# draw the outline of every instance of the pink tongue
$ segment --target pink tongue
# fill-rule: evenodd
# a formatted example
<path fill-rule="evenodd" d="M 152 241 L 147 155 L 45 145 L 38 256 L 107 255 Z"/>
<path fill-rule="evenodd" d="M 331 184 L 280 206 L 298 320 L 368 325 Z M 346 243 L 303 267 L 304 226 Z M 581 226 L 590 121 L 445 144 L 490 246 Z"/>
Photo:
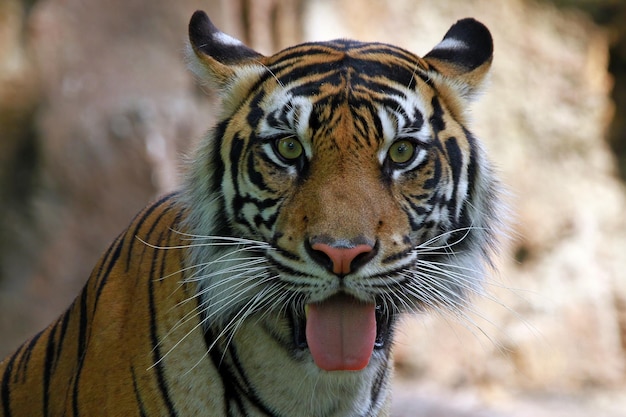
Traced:
<path fill-rule="evenodd" d="M 339 370 L 359 370 L 364 368 L 368 363 L 373 351 L 376 335 L 375 303 L 363 303 L 347 295 L 336 295 L 321 303 L 310 304 L 306 324 L 306 337 L 309 348 L 317 367 L 328 371 Z"/>

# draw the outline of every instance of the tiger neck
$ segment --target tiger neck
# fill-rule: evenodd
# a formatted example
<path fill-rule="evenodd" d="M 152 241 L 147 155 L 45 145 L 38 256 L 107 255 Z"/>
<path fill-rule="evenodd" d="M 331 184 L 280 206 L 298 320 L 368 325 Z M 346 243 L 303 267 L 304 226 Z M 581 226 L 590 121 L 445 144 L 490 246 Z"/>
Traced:
<path fill-rule="evenodd" d="M 211 360 L 221 376 L 225 395 L 226 407 L 231 415 L 254 416 L 357 416 L 387 416 L 390 402 L 388 386 L 391 375 L 391 359 L 382 353 L 373 356 L 369 365 L 363 371 L 323 371 L 314 364 L 307 350 L 291 348 L 288 320 L 283 317 L 249 317 L 230 339 L 216 344 L 216 329 L 205 332 L 205 339 Z"/>

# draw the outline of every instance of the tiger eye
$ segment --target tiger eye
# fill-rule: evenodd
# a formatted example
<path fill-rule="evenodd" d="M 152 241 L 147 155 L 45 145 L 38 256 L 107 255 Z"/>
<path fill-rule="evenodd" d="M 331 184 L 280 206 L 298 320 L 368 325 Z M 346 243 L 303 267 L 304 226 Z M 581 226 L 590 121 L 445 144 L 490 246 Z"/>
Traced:
<path fill-rule="evenodd" d="M 415 154 L 415 145 L 411 141 L 407 140 L 398 140 L 392 144 L 388 152 L 388 156 L 393 163 L 399 164 L 403 164 L 409 162 Z"/>
<path fill-rule="evenodd" d="M 297 139 L 293 137 L 286 137 L 277 140 L 276 146 L 277 150 L 281 157 L 287 160 L 294 160 L 300 158 L 303 152 L 303 148 L 301 143 Z"/>

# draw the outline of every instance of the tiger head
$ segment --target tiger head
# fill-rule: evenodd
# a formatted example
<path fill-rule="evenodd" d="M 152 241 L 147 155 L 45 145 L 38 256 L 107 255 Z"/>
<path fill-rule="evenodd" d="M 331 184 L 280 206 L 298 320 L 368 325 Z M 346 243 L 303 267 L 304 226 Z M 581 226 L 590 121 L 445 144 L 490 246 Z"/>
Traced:
<path fill-rule="evenodd" d="M 206 326 L 234 332 L 248 317 L 278 320 L 278 331 L 300 355 L 326 370 L 355 370 L 365 368 L 373 357 L 386 359 L 394 322 L 399 313 L 430 309 L 460 311 L 470 293 L 479 291 L 481 277 L 493 248 L 498 220 L 497 184 L 483 149 L 467 128 L 466 109 L 489 72 L 493 48 L 490 32 L 474 19 L 459 20 L 424 59 L 396 46 L 347 40 L 305 43 L 265 57 L 217 29 L 203 12 L 196 12 L 189 25 L 191 67 L 202 82 L 219 92 L 222 103 L 217 125 L 210 131 L 190 169 L 186 192 L 190 215 L 187 222 L 193 241 L 189 254 L 190 280 L 197 281 Z"/>

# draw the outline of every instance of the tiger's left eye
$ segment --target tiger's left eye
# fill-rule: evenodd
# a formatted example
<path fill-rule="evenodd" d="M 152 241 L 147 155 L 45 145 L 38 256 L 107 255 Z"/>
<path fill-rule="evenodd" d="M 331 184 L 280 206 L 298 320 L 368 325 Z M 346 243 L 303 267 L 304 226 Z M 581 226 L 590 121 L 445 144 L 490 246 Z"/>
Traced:
<path fill-rule="evenodd" d="M 388 152 L 388 156 L 391 161 L 396 164 L 404 164 L 410 161 L 414 156 L 416 151 L 415 146 L 411 141 L 407 140 L 398 140 L 392 144 Z"/>
<path fill-rule="evenodd" d="M 303 153 L 303 148 L 301 143 L 294 137 L 285 137 L 277 140 L 276 144 L 276 148 L 281 157 L 288 161 L 292 161 L 297 159 L 301 157 Z"/>

